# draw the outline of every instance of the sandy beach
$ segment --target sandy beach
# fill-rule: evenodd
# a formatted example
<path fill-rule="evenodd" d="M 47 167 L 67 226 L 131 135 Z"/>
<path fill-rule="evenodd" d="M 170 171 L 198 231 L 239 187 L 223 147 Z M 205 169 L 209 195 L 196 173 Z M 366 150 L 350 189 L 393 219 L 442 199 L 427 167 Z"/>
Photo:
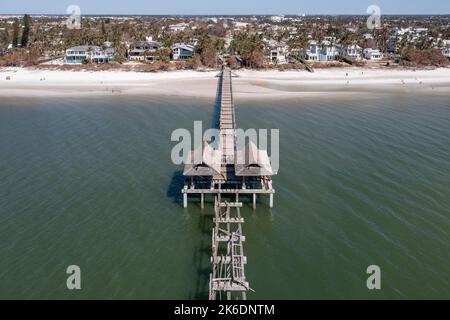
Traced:
<path fill-rule="evenodd" d="M 202 72 L 192 71 L 179 71 L 152 73 L 121 71 L 68 71 L 15 68 L 2 68 L 0 72 L 0 96 L 10 96 L 31 97 L 105 95 L 163 95 L 214 98 L 216 91 L 215 71 Z M 430 70 L 417 70 L 395 69 L 336 68 L 334 69 L 320 69 L 312 73 L 304 71 L 256 71 L 240 70 L 236 72 L 234 92 L 236 98 L 264 99 L 269 98 L 284 98 L 331 94 L 362 94 L 369 93 L 411 92 L 435 90 L 437 92 L 450 92 L 450 69 L 446 68 Z"/>

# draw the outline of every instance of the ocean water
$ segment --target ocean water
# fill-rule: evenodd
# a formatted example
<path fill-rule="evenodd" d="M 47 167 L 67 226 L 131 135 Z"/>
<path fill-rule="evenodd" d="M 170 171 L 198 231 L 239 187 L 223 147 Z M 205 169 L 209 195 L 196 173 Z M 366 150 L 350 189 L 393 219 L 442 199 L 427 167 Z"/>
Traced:
<path fill-rule="evenodd" d="M 181 204 L 182 168 L 171 163 L 170 152 L 175 143 L 170 141 L 170 133 L 177 128 L 193 129 L 193 120 L 202 120 L 205 126 L 212 124 L 214 116 L 213 99 L 150 96 L 134 97 L 113 96 L 108 98 L 1 98 L 0 103 L 0 299 L 206 299 L 208 295 L 213 199 L 209 198 L 204 210 L 193 200 L 185 210 Z M 246 202 L 243 207 L 247 279 L 255 292 L 249 294 L 249 299 L 377 299 L 450 298 L 450 94 L 422 94 L 391 92 L 385 94 L 311 97 L 275 100 L 237 100 L 237 122 L 243 128 L 280 128 L 280 171 L 273 181 L 276 192 L 273 209 L 269 209 L 266 198 L 259 198 L 256 211 Z M 368 265 L 378 265 L 381 269 L 381 290 L 369 291 L 366 286 Z M 81 290 L 68 291 L 66 267 L 77 264 L 81 269 Z"/>

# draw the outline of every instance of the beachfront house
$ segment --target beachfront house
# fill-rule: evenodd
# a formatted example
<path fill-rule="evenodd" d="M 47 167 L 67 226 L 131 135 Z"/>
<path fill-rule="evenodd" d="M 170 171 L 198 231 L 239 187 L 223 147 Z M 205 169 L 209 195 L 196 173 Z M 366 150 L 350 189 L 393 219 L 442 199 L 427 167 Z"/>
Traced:
<path fill-rule="evenodd" d="M 308 47 L 306 50 L 306 59 L 312 61 L 318 61 L 319 59 L 319 53 L 320 49 L 318 44 L 317 41 L 313 40 L 312 40 L 310 41 L 309 42 Z"/>
<path fill-rule="evenodd" d="M 266 46 L 268 55 L 267 57 L 270 62 L 270 63 L 277 64 L 286 64 L 287 60 L 288 46 L 284 43 L 268 42 L 270 43 Z"/>
<path fill-rule="evenodd" d="M 354 44 L 346 47 L 343 51 L 344 56 L 354 60 L 361 60 L 362 56 L 362 49 L 359 45 L 355 44 Z"/>
<path fill-rule="evenodd" d="M 450 59 L 450 40 L 444 40 L 443 42 L 443 46 L 442 53 L 443 55 Z"/>
<path fill-rule="evenodd" d="M 67 49 L 65 53 L 65 64 L 81 64 L 87 62 L 91 62 L 99 64 L 107 63 L 114 59 L 116 53 L 113 48 L 109 48 L 103 49 L 98 46 L 78 46 Z"/>
<path fill-rule="evenodd" d="M 105 49 L 99 48 L 99 50 L 95 50 L 92 58 L 92 62 L 95 63 L 99 64 L 108 63 L 114 59 L 116 55 L 116 51 L 115 49 L 110 47 Z"/>
<path fill-rule="evenodd" d="M 84 46 L 78 46 L 76 47 L 72 47 L 66 50 L 65 55 L 65 63 L 70 64 L 81 64 L 91 59 L 92 53 L 92 47 Z"/>
<path fill-rule="evenodd" d="M 340 47 L 333 44 L 329 41 L 326 40 L 319 44 L 316 40 L 311 40 L 306 51 L 306 59 L 312 61 L 322 62 L 326 62 L 335 61 L 339 59 L 341 52 Z"/>
<path fill-rule="evenodd" d="M 173 60 L 186 60 L 192 58 L 194 53 L 194 46 L 192 45 L 187 44 L 183 43 L 177 43 L 172 46 L 172 50 Z"/>
<path fill-rule="evenodd" d="M 377 61 L 383 59 L 383 53 L 381 53 L 379 49 L 366 48 L 365 50 L 364 48 L 364 55 L 365 59 L 373 61 Z"/>
<path fill-rule="evenodd" d="M 130 47 L 127 52 L 127 56 L 129 61 L 153 62 L 157 60 L 157 51 L 163 47 L 159 42 L 151 41 L 146 41 L 134 42 Z"/>

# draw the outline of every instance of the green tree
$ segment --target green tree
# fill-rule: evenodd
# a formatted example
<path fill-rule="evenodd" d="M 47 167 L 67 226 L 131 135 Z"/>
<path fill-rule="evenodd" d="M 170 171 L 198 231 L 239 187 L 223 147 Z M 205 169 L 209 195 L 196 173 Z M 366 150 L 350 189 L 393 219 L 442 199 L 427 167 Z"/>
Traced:
<path fill-rule="evenodd" d="M 103 41 L 107 41 L 108 39 L 108 34 L 105 26 L 105 22 L 106 21 L 102 20 L 101 25 L 101 30 Z"/>
<path fill-rule="evenodd" d="M 27 47 L 28 45 L 30 34 L 32 21 L 30 16 L 26 14 L 25 13 L 23 20 L 24 26 L 21 41 L 21 46 L 23 47 Z"/>
<path fill-rule="evenodd" d="M 295 57 L 297 59 L 303 59 L 305 50 L 307 48 L 308 44 L 308 40 L 306 36 L 297 36 L 297 37 L 289 39 L 287 43 L 291 51 L 291 56 Z"/>
<path fill-rule="evenodd" d="M 166 63 L 170 62 L 170 58 L 171 50 L 168 48 L 162 48 L 156 51 L 156 56 L 159 61 Z"/>
<path fill-rule="evenodd" d="M 408 37 L 406 33 L 402 36 L 402 38 L 399 45 L 399 51 L 401 55 L 404 55 L 409 47 Z"/>
<path fill-rule="evenodd" d="M 386 53 L 387 51 L 390 33 L 388 28 L 384 27 L 382 29 L 378 30 L 375 31 L 375 38 L 377 42 L 377 45 L 382 52 Z"/>
<path fill-rule="evenodd" d="M 14 19 L 13 28 L 12 43 L 13 47 L 17 47 L 19 42 L 19 35 L 20 27 L 20 23 L 18 18 L 16 18 Z"/>
<path fill-rule="evenodd" d="M 217 60 L 217 51 L 216 46 L 220 46 L 220 44 L 216 43 L 209 35 L 206 31 L 201 35 L 196 47 L 196 52 L 200 57 L 202 64 L 208 67 L 214 67 L 216 64 Z"/>
<path fill-rule="evenodd" d="M 5 21 L 4 25 L 4 29 L 1 36 L 1 40 L 5 47 L 7 47 L 9 44 L 10 39 L 9 36 L 7 22 Z"/>
<path fill-rule="evenodd" d="M 113 30 L 112 37 L 112 41 L 113 47 L 117 50 L 121 44 L 122 36 L 120 31 L 118 27 L 114 27 Z"/>
<path fill-rule="evenodd" d="M 116 50 L 115 61 L 121 63 L 125 61 L 126 59 L 126 50 L 127 50 L 125 46 L 119 43 L 118 45 L 114 47 Z"/>
<path fill-rule="evenodd" d="M 265 58 L 264 51 L 264 46 L 261 35 L 254 34 L 250 35 L 246 33 L 238 33 L 230 44 L 230 52 L 235 53 L 240 55 L 242 59 L 244 64 L 249 67 L 254 67 L 258 68 L 263 66 Z"/>

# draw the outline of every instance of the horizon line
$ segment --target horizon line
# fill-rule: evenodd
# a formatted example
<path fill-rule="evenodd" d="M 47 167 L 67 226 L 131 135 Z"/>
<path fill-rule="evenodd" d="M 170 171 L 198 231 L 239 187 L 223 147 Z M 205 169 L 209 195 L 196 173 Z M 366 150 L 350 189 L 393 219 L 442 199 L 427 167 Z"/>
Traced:
<path fill-rule="evenodd" d="M 296 14 L 288 13 L 284 14 L 264 13 L 257 13 L 235 14 L 222 14 L 218 13 L 210 14 L 195 14 L 189 13 L 183 14 L 179 13 L 157 14 L 143 14 L 127 13 L 123 14 L 119 13 L 87 13 L 85 14 L 81 14 L 81 16 L 158 16 L 162 17 L 169 16 L 209 16 L 213 17 L 218 16 L 257 16 L 261 17 L 268 16 L 304 17 L 302 12 L 301 14 L 295 13 Z M 450 13 L 385 13 L 380 16 L 446 16 L 450 16 Z M 310 14 L 304 13 L 305 17 L 318 16 L 370 16 L 370 14 L 364 13 L 318 13 Z M 56 16 L 68 16 L 71 14 L 65 13 L 30 13 L 24 12 L 22 13 L 0 13 L 0 16 L 8 16 L 23 15 L 25 14 L 37 16 L 39 15 Z"/>

